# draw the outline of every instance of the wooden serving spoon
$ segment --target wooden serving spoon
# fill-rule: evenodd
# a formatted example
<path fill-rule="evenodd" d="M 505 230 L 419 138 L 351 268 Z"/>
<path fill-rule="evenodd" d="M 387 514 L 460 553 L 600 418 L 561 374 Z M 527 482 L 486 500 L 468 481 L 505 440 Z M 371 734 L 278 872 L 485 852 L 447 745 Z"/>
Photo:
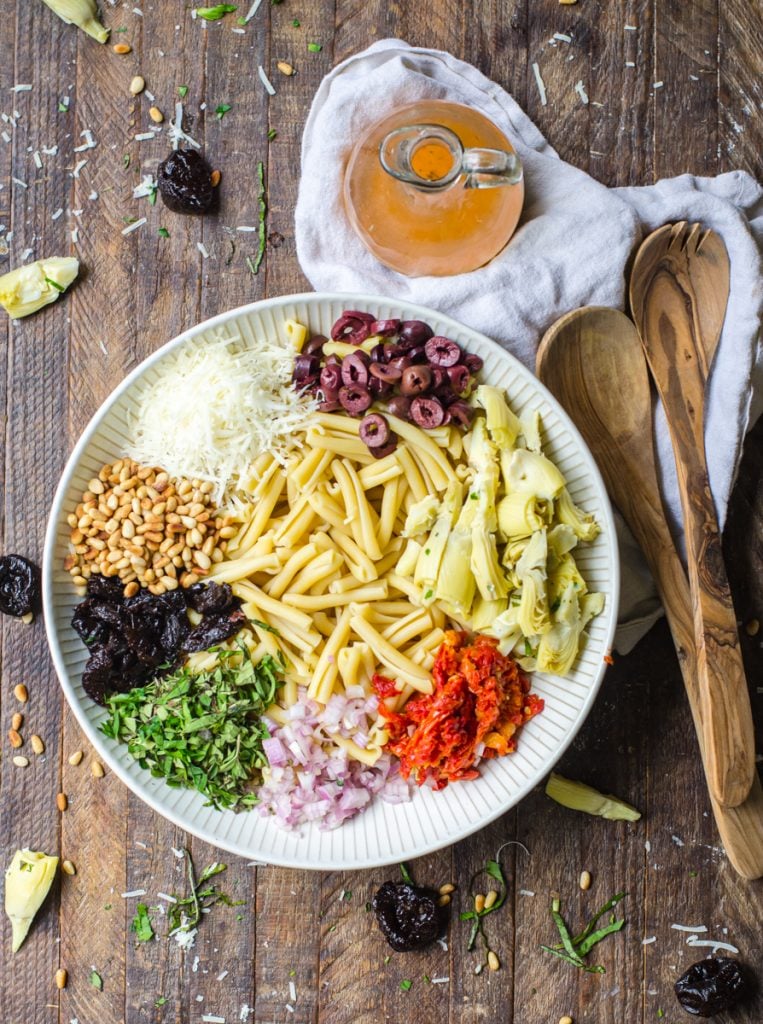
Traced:
<path fill-rule="evenodd" d="M 674 640 L 704 763 L 705 748 L 689 586 L 664 516 L 654 456 L 651 422 L 651 397 L 646 363 L 635 326 L 618 310 L 590 306 L 570 312 L 551 327 L 542 340 L 537 357 L 537 374 L 569 413 L 593 453 L 611 495 L 642 548 L 658 587 Z M 749 797 L 736 808 L 724 807 L 710 797 L 717 826 L 731 864 L 745 879 L 763 877 L 763 789 L 756 773 Z"/>
<path fill-rule="evenodd" d="M 710 790 L 718 802 L 735 807 L 747 797 L 754 775 L 754 734 L 751 708 L 737 632 L 736 619 L 722 555 L 721 537 L 709 484 L 704 439 L 704 414 L 706 386 L 724 320 L 729 291 L 729 260 L 722 240 L 714 233 L 683 223 L 664 226 L 647 237 L 637 253 L 630 284 L 631 307 L 653 378 L 665 410 L 674 450 L 684 522 L 707 767 Z"/>

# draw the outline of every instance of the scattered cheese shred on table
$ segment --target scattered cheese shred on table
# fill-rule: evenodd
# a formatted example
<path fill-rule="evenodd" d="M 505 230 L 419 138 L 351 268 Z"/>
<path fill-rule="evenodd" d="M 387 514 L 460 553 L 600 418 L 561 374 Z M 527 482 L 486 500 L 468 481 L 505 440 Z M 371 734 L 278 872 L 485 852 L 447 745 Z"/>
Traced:
<path fill-rule="evenodd" d="M 544 82 L 541 75 L 538 63 L 533 61 L 532 67 L 539 93 L 542 106 L 543 105 L 547 105 L 547 96 Z"/>
<path fill-rule="evenodd" d="M 251 339 L 244 348 L 237 336 L 230 338 L 220 336 L 186 343 L 162 360 L 155 379 L 143 392 L 131 414 L 131 436 L 126 452 L 140 464 L 160 466 L 173 476 L 213 482 L 216 500 L 221 500 L 230 484 L 245 484 L 253 462 L 262 452 L 270 452 L 282 463 L 294 444 L 293 434 L 304 427 L 315 403 L 297 393 L 292 386 L 293 348 L 276 337 Z"/>

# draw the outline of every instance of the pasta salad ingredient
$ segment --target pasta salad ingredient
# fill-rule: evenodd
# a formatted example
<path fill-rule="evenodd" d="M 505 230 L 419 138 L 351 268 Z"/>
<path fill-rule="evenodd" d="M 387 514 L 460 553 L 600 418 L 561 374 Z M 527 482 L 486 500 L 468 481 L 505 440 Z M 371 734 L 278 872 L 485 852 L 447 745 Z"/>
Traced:
<path fill-rule="evenodd" d="M 483 759 L 504 755 L 516 749 L 517 731 L 526 722 L 543 710 L 544 701 L 529 692 L 529 681 L 512 659 L 500 654 L 495 640 L 480 635 L 471 642 L 466 633 L 448 631 L 435 659 L 432 673 L 434 688 L 432 693 L 411 698 L 400 711 L 391 711 L 382 705 L 380 709 L 389 730 L 389 740 L 385 748 L 400 758 L 400 770 L 404 778 L 413 777 L 420 786 L 429 779 L 436 790 L 443 788 L 450 782 L 478 777 L 477 765 Z M 375 681 L 381 697 L 389 693 L 389 681 L 377 676 Z"/>
<path fill-rule="evenodd" d="M 611 911 L 627 894 L 621 891 L 605 903 L 588 922 L 580 933 L 576 935 L 570 931 L 561 913 L 561 902 L 558 894 L 552 896 L 551 914 L 560 936 L 561 942 L 553 947 L 541 945 L 542 950 L 588 973 L 604 974 L 606 969 L 601 965 L 591 965 L 585 959 L 596 944 L 608 936 L 621 930 L 625 924 L 625 919 L 617 919 L 611 914 L 609 923 L 596 930 L 596 925 L 600 918 Z"/>
<path fill-rule="evenodd" d="M 80 262 L 74 257 L 52 257 L 27 264 L 0 276 L 0 303 L 12 319 L 19 319 L 38 311 L 46 305 L 56 301 L 77 277 Z"/>
<path fill-rule="evenodd" d="M 259 456 L 270 453 L 282 465 L 294 447 L 296 433 L 306 428 L 315 403 L 290 387 L 294 350 L 276 338 L 249 338 L 244 347 L 239 336 L 219 336 L 193 340 L 173 351 L 159 364 L 156 378 L 143 392 L 131 417 L 131 435 L 127 454 L 144 466 L 161 465 L 173 477 L 211 482 L 213 499 L 219 503 L 239 489 L 246 491 L 251 479 L 251 471 Z"/>
<path fill-rule="evenodd" d="M 365 748 L 377 709 L 377 698 L 366 696 L 363 687 L 351 687 L 345 695 L 334 694 L 324 707 L 307 697 L 305 689 L 301 689 L 296 703 L 285 710 L 274 706 L 266 715 L 271 737 L 262 743 L 269 762 L 259 794 L 258 812 L 264 816 L 273 815 L 281 826 L 291 830 L 307 822 L 316 822 L 322 831 L 335 828 L 365 808 L 376 793 L 389 802 L 401 802 L 410 799 L 410 790 L 393 765 L 389 755 L 382 755 L 369 764 L 350 756 L 342 741 Z"/>
<path fill-rule="evenodd" d="M 552 772 L 546 786 L 546 795 L 564 807 L 612 820 L 622 820 L 635 821 L 640 819 L 641 815 L 635 808 L 616 797 L 602 794 L 592 787 L 578 781 L 570 780 Z"/>
<path fill-rule="evenodd" d="M 40 605 L 40 570 L 34 563 L 22 556 L 14 554 L 0 556 L 0 613 L 17 617 L 23 617 L 34 613 Z"/>
<path fill-rule="evenodd" d="M 58 857 L 27 849 L 17 850 L 5 874 L 5 911 L 12 924 L 12 953 L 17 952 L 27 935 L 35 916 L 42 905 L 52 885 L 58 865 Z"/>
<path fill-rule="evenodd" d="M 693 964 L 675 983 L 675 991 L 679 1004 L 691 1015 L 708 1018 L 731 1009 L 745 998 L 749 990 L 749 981 L 742 966 L 737 960 L 727 957 L 710 957 Z"/>
<path fill-rule="evenodd" d="M 117 578 L 123 584 L 125 597 L 133 596 L 143 586 L 156 595 L 194 584 L 207 574 L 212 564 L 222 559 L 226 544 L 225 537 L 236 532 L 228 527 L 228 520 L 217 511 L 211 494 L 213 484 L 195 479 L 171 479 L 167 473 L 157 467 L 143 467 L 129 459 L 121 459 L 102 467 L 97 476 L 90 480 L 81 500 L 67 519 L 70 529 L 70 552 L 64 561 L 64 567 L 82 591 L 93 574 Z"/>
<path fill-rule="evenodd" d="M 86 599 L 75 607 L 71 624 L 91 652 L 81 678 L 84 690 L 97 704 L 104 704 L 109 693 L 126 691 L 141 685 L 161 671 L 176 665 L 181 658 L 191 653 L 207 649 L 237 633 L 247 621 L 229 587 L 211 584 L 155 595 L 145 590 L 125 599 L 121 583 L 116 579 L 93 575 L 88 583 Z M 189 618 L 190 608 L 201 620 L 194 626 Z"/>
<path fill-rule="evenodd" d="M 74 24 L 100 43 L 106 43 L 109 37 L 109 31 L 99 22 L 97 8 L 95 0 L 42 0 L 52 10 L 67 24 Z"/>
<path fill-rule="evenodd" d="M 478 356 L 465 354 L 456 342 L 442 336 L 435 336 L 431 327 L 422 321 L 376 320 L 371 313 L 346 310 L 331 328 L 331 341 L 321 336 L 312 337 L 295 360 L 293 375 L 295 387 L 317 397 L 322 411 L 333 412 L 341 409 L 354 416 L 364 413 L 374 401 L 386 404 L 392 413 L 427 430 L 452 422 L 467 426 L 474 412 L 466 400 L 475 384 L 474 376 L 483 366 Z M 378 439 L 378 431 L 369 435 L 361 428 L 360 439 Z M 383 446 L 378 443 L 368 445 L 374 451 Z"/>
<path fill-rule="evenodd" d="M 166 207 L 173 212 L 184 214 L 200 214 L 208 211 L 215 199 L 215 191 L 212 182 L 212 170 L 202 155 L 193 149 L 176 149 L 158 166 L 157 179 L 158 191 Z"/>
<path fill-rule="evenodd" d="M 405 882 L 395 883 L 388 881 L 381 885 L 373 898 L 372 904 L 377 922 L 389 945 L 397 952 L 407 952 L 427 946 L 436 940 L 443 930 L 446 918 L 442 908 L 438 905 L 439 897 L 436 891 Z"/>
<path fill-rule="evenodd" d="M 274 700 L 282 679 L 282 666 L 268 654 L 255 663 L 244 647 L 237 651 L 217 651 L 212 669 L 197 672 L 187 667 L 154 680 L 146 686 L 109 697 L 106 703 L 109 716 L 100 728 L 107 737 L 127 743 L 130 754 L 154 776 L 164 778 L 169 785 L 195 788 L 208 799 L 208 805 L 218 809 L 245 810 L 258 802 L 254 787 L 259 783 L 266 756 L 263 745 L 270 735 L 262 715 Z"/>

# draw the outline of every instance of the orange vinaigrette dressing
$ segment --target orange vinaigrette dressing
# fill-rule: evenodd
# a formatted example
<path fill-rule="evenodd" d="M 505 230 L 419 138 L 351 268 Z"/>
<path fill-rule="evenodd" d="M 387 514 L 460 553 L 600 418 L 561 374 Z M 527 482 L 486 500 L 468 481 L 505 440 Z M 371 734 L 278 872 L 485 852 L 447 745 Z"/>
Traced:
<path fill-rule="evenodd" d="M 378 146 L 391 130 L 407 125 L 425 123 L 445 125 L 458 136 L 464 148 L 478 147 L 514 151 L 508 140 L 483 114 L 458 104 L 435 100 L 419 102 L 400 108 L 373 126 L 358 142 L 347 163 L 344 185 L 344 200 L 349 219 L 367 247 L 379 261 L 408 276 L 442 276 L 466 272 L 484 265 L 503 249 L 515 229 L 521 213 L 524 194 L 524 184 L 476 189 L 464 189 L 462 175 L 451 186 L 429 192 L 399 181 L 382 168 Z M 444 177 L 453 166 L 453 158 L 446 146 L 433 139 L 417 146 L 410 159 L 415 172 L 432 182 Z"/>

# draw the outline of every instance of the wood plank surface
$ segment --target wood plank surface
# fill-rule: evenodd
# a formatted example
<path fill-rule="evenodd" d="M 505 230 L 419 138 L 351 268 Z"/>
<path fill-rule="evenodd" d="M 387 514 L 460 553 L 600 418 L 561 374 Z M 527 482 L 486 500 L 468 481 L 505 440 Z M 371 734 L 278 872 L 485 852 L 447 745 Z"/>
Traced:
<path fill-rule="evenodd" d="M 0 152 L 0 273 L 20 264 L 22 255 L 77 254 L 84 267 L 80 281 L 64 301 L 15 326 L 0 317 L 0 407 L 5 415 L 0 453 L 0 553 L 18 551 L 40 560 L 47 511 L 64 462 L 89 418 L 126 373 L 167 340 L 205 318 L 257 298 L 310 289 L 297 263 L 293 224 L 303 123 L 318 84 L 331 67 L 376 39 L 396 36 L 466 58 L 514 95 L 560 154 L 610 186 L 642 184 L 682 172 L 705 175 L 741 168 L 763 179 L 763 14 L 759 4 L 709 0 L 582 0 L 571 6 L 548 0 L 413 3 L 347 0 L 263 2 L 251 23 L 238 25 L 249 4 L 216 23 L 191 18 L 187 6 L 103 3 L 112 38 L 106 47 L 65 25 L 39 0 L 0 0 L 0 112 L 21 114 Z M 570 1015 L 577 1024 L 675 1024 L 684 1019 L 671 991 L 676 977 L 701 955 L 672 924 L 706 926 L 708 935 L 732 944 L 762 978 L 763 882 L 745 883 L 731 871 L 718 844 L 675 654 L 664 622 L 610 669 L 592 714 L 558 766 L 561 773 L 622 796 L 643 811 L 639 823 L 608 822 L 567 811 L 546 799 L 541 787 L 479 834 L 409 865 L 418 883 L 456 885 L 446 941 L 420 954 L 393 954 L 365 909 L 378 885 L 399 869 L 321 873 L 260 866 L 229 856 L 219 886 L 241 905 L 218 909 L 204 920 L 195 948 L 185 953 L 166 933 L 165 914 L 153 909 L 159 940 L 138 944 L 130 926 L 138 901 L 167 910 L 166 896 L 186 892 L 182 849 L 189 848 L 198 871 L 222 855 L 155 814 L 109 772 L 100 780 L 90 774 L 91 752 L 60 693 L 39 620 L 30 627 L 4 617 L 0 622 L 0 836 L 3 864 L 18 846 L 32 845 L 73 860 L 77 874 L 60 876 L 23 949 L 11 959 L 8 922 L 0 927 L 0 1001 L 9 1024 L 201 1024 L 205 1016 L 253 1024 L 541 1023 Z M 763 616 L 763 422 L 750 434 L 728 517 L 725 550 L 738 619 L 743 625 Z M 177 217 L 131 192 L 163 160 L 179 87 L 184 87 L 184 125 L 222 175 L 216 212 L 203 218 Z M 573 925 L 621 889 L 626 927 L 598 949 L 605 975 L 584 974 L 538 949 L 556 940 L 548 903 L 556 891 Z M 485 878 L 472 879 L 500 847 L 510 898 L 484 925 L 501 970 L 474 972 L 486 954 L 466 950 L 469 924 L 458 919 Z M 44 736 L 47 751 L 22 770 L 13 765 L 5 735 L 18 706 L 12 688 L 21 680 L 30 687 L 22 734 Z M 757 728 L 757 750 L 763 750 L 763 649 L 759 638 L 740 630 Z M 237 229 L 258 224 L 260 161 L 267 185 L 267 245 L 258 274 L 246 262 L 257 257 L 258 234 Z M 761 994 L 732 1016 L 735 1024 L 757 1024 L 763 1017 Z M 153 140 L 135 140 L 151 130 L 150 106 L 157 105 L 166 119 Z M 59 993 L 53 976 L 60 965 L 69 970 L 69 986 Z M 128 83 L 142 74 L 148 92 L 132 98 Z M 269 98 L 257 74 L 261 64 L 277 89 Z M 548 103 L 541 104 L 532 64 L 542 73 Z M 589 892 L 578 888 L 583 869 L 593 876 Z M 69 794 L 68 811 L 55 809 L 59 791 Z M 98 144 L 78 153 L 88 128 Z M 33 152 L 59 146 L 36 166 Z M 115 41 L 132 46 L 125 57 L 112 52 Z M 281 75 L 277 62 L 290 62 L 297 74 Z M 94 968 L 103 980 L 102 992 L 89 982 Z M 125 236 L 131 217 L 147 222 Z"/>

